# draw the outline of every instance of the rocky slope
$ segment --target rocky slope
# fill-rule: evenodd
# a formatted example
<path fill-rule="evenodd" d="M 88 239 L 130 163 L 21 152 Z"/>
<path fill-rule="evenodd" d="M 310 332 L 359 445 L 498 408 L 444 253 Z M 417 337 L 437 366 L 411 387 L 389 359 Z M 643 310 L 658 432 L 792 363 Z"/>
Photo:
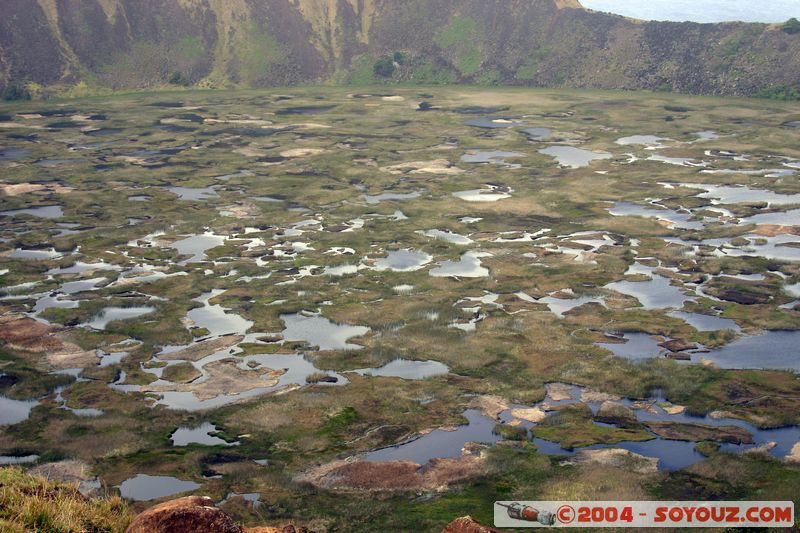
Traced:
<path fill-rule="evenodd" d="M 770 86 L 796 86 L 800 84 L 800 35 L 783 32 L 778 26 L 739 23 L 711 24 L 644 22 L 584 10 L 576 0 L 6 0 L 0 3 L 0 89 L 17 84 L 70 87 L 81 82 L 91 87 L 138 88 L 174 83 L 207 86 L 273 86 L 313 82 L 364 83 L 400 81 L 423 83 L 471 83 L 666 90 L 696 93 L 747 95 Z M 379 75 L 374 65 L 383 56 L 389 62 Z"/>

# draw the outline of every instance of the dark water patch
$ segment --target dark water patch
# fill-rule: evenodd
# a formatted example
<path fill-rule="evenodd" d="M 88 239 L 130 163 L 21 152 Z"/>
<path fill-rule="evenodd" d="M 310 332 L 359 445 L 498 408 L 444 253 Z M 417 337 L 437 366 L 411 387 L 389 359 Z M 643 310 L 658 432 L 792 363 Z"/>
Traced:
<path fill-rule="evenodd" d="M 262 128 L 232 127 L 208 131 L 201 132 L 200 135 L 205 136 L 233 135 L 249 137 L 267 137 L 283 131 L 288 131 L 292 128 L 274 128 L 268 127 Z"/>
<path fill-rule="evenodd" d="M 298 106 L 283 108 L 276 111 L 276 115 L 310 115 L 329 111 L 338 106 L 334 105 L 309 105 L 307 106 Z"/>
<path fill-rule="evenodd" d="M 167 108 L 180 108 L 184 107 L 185 103 L 178 101 L 162 101 L 158 102 L 151 103 L 146 105 L 150 107 Z"/>
<path fill-rule="evenodd" d="M 36 166 L 47 167 L 53 167 L 65 165 L 70 165 L 77 164 L 83 162 L 83 160 L 74 158 L 67 158 L 63 159 L 42 159 L 35 162 Z"/>
<path fill-rule="evenodd" d="M 800 373 L 800 353 L 797 349 L 800 342 L 800 331 L 768 331 L 759 335 L 742 338 L 720 348 L 714 349 L 706 353 L 694 355 L 692 359 L 698 361 L 702 358 L 712 361 L 718 367 L 728 369 L 766 369 L 789 370 Z"/>
<path fill-rule="evenodd" d="M 18 147 L 0 147 L 0 161 L 15 161 L 23 158 L 27 155 L 28 151 L 26 149 Z"/>
<path fill-rule="evenodd" d="M 367 368 L 354 371 L 361 375 L 372 376 L 395 377 L 408 380 L 420 380 L 449 373 L 449 368 L 442 363 L 435 361 L 414 361 L 401 359 L 397 359 L 379 368 Z"/>
<path fill-rule="evenodd" d="M 181 493 L 194 491 L 200 488 L 200 484 L 190 481 L 181 480 L 173 477 L 163 476 L 152 476 L 144 474 L 139 474 L 134 477 L 126 480 L 119 486 L 120 494 L 123 498 L 136 501 L 148 501 L 165 497 Z"/>
<path fill-rule="evenodd" d="M 453 109 L 453 112 L 461 114 L 484 114 L 488 115 L 500 113 L 507 111 L 510 109 L 508 106 L 465 106 L 463 107 L 458 107 Z"/>
<path fill-rule="evenodd" d="M 23 112 L 17 114 L 24 115 L 33 115 L 37 114 L 47 118 L 55 117 L 59 117 L 70 116 L 78 113 L 78 111 L 74 109 L 68 108 L 61 109 L 43 110 L 39 111 Z"/>
<path fill-rule="evenodd" d="M 193 132 L 197 130 L 197 128 L 187 126 L 183 126 L 175 124 L 166 124 L 156 123 L 155 128 L 165 131 L 173 133 L 188 133 Z"/>
<path fill-rule="evenodd" d="M 634 297 L 639 301 L 644 309 L 654 309 L 671 308 L 678 309 L 682 308 L 685 302 L 694 299 L 683 293 L 680 288 L 672 284 L 670 279 L 656 274 L 651 274 L 651 279 L 644 281 L 630 281 L 624 280 L 607 284 L 604 288 Z"/>
<path fill-rule="evenodd" d="M 514 119 L 509 117 L 485 117 L 483 118 L 478 118 L 465 121 L 465 125 L 486 129 L 496 129 L 513 127 L 520 124 Z"/>
<path fill-rule="evenodd" d="M 57 205 L 49 205 L 44 206 L 16 209 L 0 212 L 0 216 L 5 216 L 14 217 L 24 215 L 28 215 L 41 218 L 53 219 L 62 217 L 64 214 L 61 206 Z"/>
<path fill-rule="evenodd" d="M 18 377 L 12 374 L 2 373 L 4 374 L 0 374 L 0 388 L 7 388 L 14 385 L 19 381 Z"/>
<path fill-rule="evenodd" d="M 6 135 L 8 139 L 29 141 L 33 142 L 40 138 L 37 133 L 23 133 L 13 132 Z"/>
<path fill-rule="evenodd" d="M 114 135 L 125 130 L 122 128 L 115 128 L 110 127 L 106 128 L 101 128 L 93 130 L 90 130 L 83 132 L 85 135 L 94 137 L 103 136 Z"/>
<path fill-rule="evenodd" d="M 479 410 L 471 409 L 464 412 L 464 417 L 468 420 L 468 424 L 457 427 L 455 431 L 446 431 L 437 429 L 415 440 L 395 446 L 384 448 L 367 453 L 365 457 L 366 461 L 382 461 L 409 460 L 422 465 L 435 458 L 457 458 L 461 456 L 461 451 L 465 444 L 469 442 L 496 443 L 501 437 L 493 433 L 496 422 L 483 415 Z"/>
<path fill-rule="evenodd" d="M 204 121 L 204 117 L 195 113 L 184 113 L 176 115 L 176 118 L 194 123 L 202 124 Z"/>
<path fill-rule="evenodd" d="M 597 345 L 612 351 L 617 357 L 621 357 L 633 361 L 639 361 L 654 358 L 659 356 L 666 351 L 659 345 L 658 341 L 654 339 L 647 333 L 627 333 L 623 336 L 625 343 L 597 343 Z"/>
<path fill-rule="evenodd" d="M 287 160 L 287 158 L 280 156 L 268 156 L 264 157 L 260 157 L 255 160 L 259 163 L 274 164 L 279 164 Z"/>
<path fill-rule="evenodd" d="M 50 129 L 71 129 L 84 127 L 82 123 L 71 121 L 60 121 L 47 124 L 46 127 Z"/>
<path fill-rule="evenodd" d="M 697 330 L 705 332 L 710 331 L 730 330 L 737 331 L 741 329 L 734 320 L 705 314 L 676 311 L 669 314 L 671 317 L 682 319 Z"/>
<path fill-rule="evenodd" d="M 195 428 L 180 427 L 170 437 L 173 446 L 180 447 L 184 447 L 193 444 L 197 444 L 207 446 L 235 446 L 239 444 L 238 442 L 228 442 L 214 435 L 214 433 L 218 433 L 219 429 L 211 423 L 205 423 Z"/>

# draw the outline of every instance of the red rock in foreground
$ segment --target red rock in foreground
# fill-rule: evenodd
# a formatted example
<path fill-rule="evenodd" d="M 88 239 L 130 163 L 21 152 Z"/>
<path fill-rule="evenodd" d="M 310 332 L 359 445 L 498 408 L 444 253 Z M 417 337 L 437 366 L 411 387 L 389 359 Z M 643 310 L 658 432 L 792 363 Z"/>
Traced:
<path fill-rule="evenodd" d="M 211 498 L 198 496 L 190 496 L 169 501 L 155 506 L 144 511 L 135 518 L 125 533 L 294 533 L 315 533 L 304 527 L 297 528 L 292 525 L 273 527 L 261 527 L 243 528 L 235 523 L 229 515 L 217 508 Z M 500 533 L 497 529 L 480 525 L 469 516 L 458 518 L 446 526 L 442 533 Z"/>
<path fill-rule="evenodd" d="M 465 516 L 456 519 L 446 526 L 442 533 L 501 533 L 497 530 L 480 524 L 475 521 L 469 516 Z"/>
<path fill-rule="evenodd" d="M 207 497 L 191 496 L 169 501 L 148 509 L 137 516 L 128 528 L 126 533 L 243 533 L 243 529 L 232 520 L 227 514 L 215 507 L 214 501 Z"/>

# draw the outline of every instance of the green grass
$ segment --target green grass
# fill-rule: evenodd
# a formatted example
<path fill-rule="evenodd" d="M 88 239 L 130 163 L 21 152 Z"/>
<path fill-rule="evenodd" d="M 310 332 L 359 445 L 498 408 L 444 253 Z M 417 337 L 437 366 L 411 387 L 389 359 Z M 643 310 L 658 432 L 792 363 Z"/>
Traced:
<path fill-rule="evenodd" d="M 124 531 L 131 519 L 131 513 L 124 501 L 117 497 L 97 499 L 86 499 L 77 490 L 76 486 L 57 482 L 50 482 L 42 478 L 27 475 L 21 469 L 13 467 L 0 468 L 0 529 L 9 533 L 36 532 L 83 533 L 88 531 L 115 533 Z"/>

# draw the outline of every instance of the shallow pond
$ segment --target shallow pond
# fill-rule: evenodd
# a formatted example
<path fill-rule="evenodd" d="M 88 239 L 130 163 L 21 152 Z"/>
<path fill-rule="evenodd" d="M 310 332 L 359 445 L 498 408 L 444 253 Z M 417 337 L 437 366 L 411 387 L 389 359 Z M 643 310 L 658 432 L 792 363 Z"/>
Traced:
<path fill-rule="evenodd" d="M 56 251 L 54 248 L 44 249 L 23 249 L 17 248 L 11 252 L 8 257 L 13 259 L 32 260 L 49 260 L 59 258 L 64 255 L 60 252 Z"/>
<path fill-rule="evenodd" d="M 609 159 L 613 156 L 608 152 L 594 151 L 568 146 L 552 146 L 538 151 L 539 153 L 553 157 L 562 167 L 566 167 L 574 169 L 586 167 L 594 160 L 604 160 Z"/>
<path fill-rule="evenodd" d="M 228 311 L 220 305 L 211 305 L 210 300 L 226 292 L 221 289 L 215 289 L 196 298 L 192 301 L 203 303 L 202 307 L 194 308 L 187 312 L 187 318 L 192 321 L 196 327 L 208 329 L 208 336 L 219 336 L 231 334 L 244 335 L 254 323 Z"/>
<path fill-rule="evenodd" d="M 469 409 L 464 414 L 468 421 L 467 425 L 458 426 L 455 431 L 435 430 L 419 438 L 398 445 L 372 451 L 365 454 L 364 459 L 370 461 L 408 460 L 424 465 L 434 458 L 456 458 L 461 456 L 461 450 L 467 442 L 494 443 L 501 439 L 492 432 L 497 422 L 477 410 Z M 723 444 L 720 450 L 728 452 L 740 452 L 770 442 L 778 443 L 770 453 L 777 457 L 784 457 L 800 438 L 800 427 L 796 426 L 763 431 L 737 419 L 702 417 L 694 417 L 684 414 L 670 415 L 655 404 L 656 399 L 650 399 L 652 410 L 640 409 L 633 410 L 639 422 L 653 422 L 658 421 L 718 426 L 733 425 L 743 428 L 753 435 L 754 445 Z M 659 438 L 653 433 L 653 439 L 640 442 L 623 442 L 607 445 L 599 444 L 570 450 L 564 449 L 557 443 L 537 438 L 531 438 L 542 454 L 568 456 L 582 450 L 620 448 L 649 457 L 658 458 L 658 469 L 671 471 L 685 468 L 705 458 L 693 449 L 696 443 Z M 548 397 L 544 401 L 551 405 L 564 405 L 578 402 L 581 395 L 581 388 L 574 387 L 573 399 L 554 401 Z M 500 414 L 500 419 L 507 423 L 515 419 L 510 409 Z M 601 402 L 587 402 L 594 413 L 598 410 Z M 535 428 L 535 424 L 523 420 L 520 426 L 528 429 Z M 619 403 L 630 407 L 633 402 L 623 398 Z M 520 405 L 512 408 L 523 408 L 528 407 Z"/>
<path fill-rule="evenodd" d="M 374 205 L 386 201 L 397 201 L 414 199 L 420 197 L 422 193 L 420 191 L 416 191 L 408 193 L 397 193 L 389 191 L 376 195 L 364 195 L 364 198 L 367 204 Z"/>
<path fill-rule="evenodd" d="M 684 312 L 680 311 L 670 312 L 669 316 L 676 318 L 682 319 L 697 330 L 703 332 L 712 331 L 729 330 L 738 331 L 741 329 L 734 320 L 705 314 Z"/>
<path fill-rule="evenodd" d="M 7 216 L 14 217 L 22 215 L 28 215 L 41 218 L 55 219 L 63 217 L 64 214 L 61 205 L 50 205 L 44 206 L 16 209 L 4 211 L 0 211 L 0 216 Z"/>
<path fill-rule="evenodd" d="M 374 266 L 375 270 L 382 271 L 410 272 L 418 270 L 430 263 L 433 258 L 428 253 L 405 249 L 403 250 L 392 251 L 388 253 L 387 257 L 377 259 Z"/>
<path fill-rule="evenodd" d="M 316 386 L 337 386 L 347 384 L 348 380 L 343 376 L 335 372 L 323 371 L 317 368 L 301 354 L 262 354 L 260 355 L 241 356 L 241 362 L 238 366 L 243 369 L 283 369 L 284 373 L 278 377 L 278 384 L 248 390 L 239 394 L 221 394 L 211 399 L 200 400 L 192 392 L 168 392 L 158 393 L 162 397 L 155 403 L 172 409 L 194 411 L 212 409 L 279 390 L 288 386 L 304 386 L 308 384 L 307 377 L 324 373 L 331 378 L 331 382 L 320 382 Z M 228 350 L 223 351 L 204 359 L 194 366 L 199 366 L 211 361 L 230 357 Z M 127 387 L 124 385 L 115 385 L 114 388 Z"/>
<path fill-rule="evenodd" d="M 470 237 L 443 230 L 434 229 L 430 230 L 419 230 L 415 232 L 424 236 L 445 241 L 453 244 L 462 245 L 468 245 L 474 242 Z"/>
<path fill-rule="evenodd" d="M 501 438 L 492 432 L 496 424 L 494 420 L 490 419 L 477 410 L 471 408 L 463 413 L 469 424 L 458 426 L 454 432 L 437 429 L 415 440 L 402 444 L 373 451 L 366 454 L 364 458 L 369 461 L 380 461 L 409 460 L 422 465 L 434 458 L 459 458 L 464 445 L 469 442 L 495 443 Z"/>
<path fill-rule="evenodd" d="M 794 209 L 792 210 L 758 214 L 741 219 L 740 224 L 774 225 L 799 226 L 800 224 L 800 209 Z"/>
<path fill-rule="evenodd" d="M 609 209 L 609 213 L 614 216 L 630 216 L 652 218 L 668 222 L 668 228 L 689 229 L 703 229 L 704 225 L 702 221 L 691 220 L 693 214 L 680 212 L 669 209 L 657 207 L 647 207 L 627 202 L 616 202 L 613 207 Z"/>
<path fill-rule="evenodd" d="M 35 400 L 16 400 L 0 396 L 0 426 L 7 425 L 12 425 L 26 420 L 30 417 L 30 412 L 39 402 Z"/>
<path fill-rule="evenodd" d="M 163 476 L 154 476 L 143 474 L 139 474 L 134 477 L 126 480 L 119 486 L 120 494 L 125 499 L 137 501 L 148 501 L 165 497 L 181 493 L 194 491 L 200 488 L 200 484 L 190 481 L 181 480 L 173 477 Z"/>
<path fill-rule="evenodd" d="M 120 307 L 112 306 L 104 309 L 97 315 L 92 318 L 86 325 L 93 329 L 100 330 L 104 330 L 110 322 L 118 320 L 128 320 L 140 317 L 156 311 L 154 307 L 147 306 L 137 307 Z"/>
<path fill-rule="evenodd" d="M 348 343 L 348 339 L 365 335 L 370 332 L 369 328 L 362 326 L 355 326 L 344 324 L 337 324 L 318 314 L 293 313 L 295 314 L 283 314 L 279 317 L 284 321 L 286 328 L 281 332 L 286 341 L 304 341 L 313 346 L 318 346 L 320 350 L 359 350 L 363 348 L 359 345 Z"/>
<path fill-rule="evenodd" d="M 408 380 L 419 380 L 449 373 L 449 368 L 445 365 L 436 361 L 414 361 L 401 359 L 397 359 L 379 368 L 369 368 L 353 371 L 361 375 L 371 376 L 396 377 Z"/>
<path fill-rule="evenodd" d="M 521 124 L 522 123 L 514 119 L 502 117 L 486 117 L 482 118 L 476 118 L 465 121 L 465 125 L 487 129 L 510 128 Z"/>
<path fill-rule="evenodd" d="M 532 140 L 539 141 L 543 141 L 550 137 L 552 133 L 552 129 L 541 127 L 533 127 L 531 128 L 524 128 L 520 130 L 528 136 Z"/>
<path fill-rule="evenodd" d="M 206 257 L 205 252 L 213 248 L 223 245 L 228 238 L 220 235 L 216 235 L 212 232 L 205 232 L 204 234 L 192 235 L 183 239 L 174 242 L 169 246 L 178 251 L 179 255 L 183 256 L 187 255 L 192 256 L 178 264 L 182 265 L 205 261 Z"/>
<path fill-rule="evenodd" d="M 455 277 L 476 278 L 489 276 L 489 269 L 482 266 L 481 262 L 481 258 L 490 256 L 491 254 L 480 252 L 471 251 L 463 254 L 459 261 L 442 261 L 437 268 L 430 270 L 429 274 L 434 277 Z"/>
<path fill-rule="evenodd" d="M 202 188 L 192 188 L 175 186 L 171 186 L 166 188 L 171 192 L 177 195 L 179 200 L 188 201 L 201 201 L 213 198 L 217 198 L 218 196 L 214 186 Z"/>
<path fill-rule="evenodd" d="M 488 188 L 462 191 L 452 193 L 453 196 L 469 202 L 493 202 L 511 197 L 510 190 L 503 188 L 499 188 L 492 186 L 486 186 Z"/>
<path fill-rule="evenodd" d="M 704 167 L 708 164 L 704 162 L 699 162 L 691 158 L 675 157 L 671 157 L 658 154 L 655 154 L 647 158 L 648 161 L 655 161 L 678 166 L 695 167 Z"/>
<path fill-rule="evenodd" d="M 112 271 L 119 271 L 123 269 L 120 266 L 103 262 L 89 263 L 78 261 L 72 265 L 67 267 L 59 267 L 50 270 L 46 273 L 50 275 L 73 274 L 78 274 L 97 270 Z"/>
<path fill-rule="evenodd" d="M 219 431 L 217 427 L 210 423 L 206 422 L 197 427 L 193 428 L 182 427 L 173 432 L 170 438 L 173 446 L 180 447 L 184 447 L 192 444 L 196 444 L 208 446 L 233 446 L 238 445 L 238 441 L 230 443 L 218 437 L 211 435 Z"/>
<path fill-rule="evenodd" d="M 703 190 L 704 192 L 697 195 L 698 197 L 710 199 L 722 204 L 730 204 L 764 202 L 770 205 L 776 206 L 783 205 L 800 204 L 800 194 L 781 194 L 766 190 L 755 189 L 745 186 L 708 185 L 702 184 L 680 183 L 681 187 Z"/>
<path fill-rule="evenodd" d="M 468 163 L 479 164 L 478 163 L 503 165 L 509 168 L 520 168 L 522 165 L 509 163 L 504 159 L 511 158 L 521 158 L 526 156 L 525 154 L 514 152 L 510 152 L 499 150 L 491 150 L 487 151 L 470 151 L 461 156 L 461 161 Z"/>
<path fill-rule="evenodd" d="M 631 136 L 624 137 L 615 141 L 616 144 L 625 146 L 632 145 L 644 145 L 652 147 L 661 147 L 662 145 L 661 141 L 668 141 L 669 139 L 664 138 L 653 135 L 633 135 Z"/>
<path fill-rule="evenodd" d="M 620 281 L 607 284 L 604 288 L 637 298 L 644 309 L 653 309 L 670 308 L 681 309 L 686 301 L 691 301 L 692 297 L 686 295 L 676 286 L 672 285 L 670 279 L 650 272 L 651 279 L 646 281 Z M 641 265 L 637 265 L 641 268 L 648 268 Z"/>
<path fill-rule="evenodd" d="M 605 307 L 605 303 L 603 297 L 587 296 L 580 296 L 576 298 L 560 298 L 549 296 L 534 301 L 537 303 L 542 303 L 546 304 L 551 312 L 559 317 L 563 318 L 566 313 L 576 308 L 589 303 L 597 303 Z"/>
<path fill-rule="evenodd" d="M 6 147 L 0 146 L 0 161 L 13 161 L 18 160 L 23 158 L 27 155 L 28 151 L 26 149 L 17 147 Z"/>
<path fill-rule="evenodd" d="M 730 369 L 786 369 L 800 372 L 800 355 L 797 348 L 800 342 L 800 331 L 768 331 L 759 335 L 744 337 L 720 348 L 711 350 L 707 353 L 694 354 L 691 360 L 696 361 L 703 359 L 712 361 L 716 367 Z"/>
<path fill-rule="evenodd" d="M 657 341 L 652 338 L 648 333 L 624 333 L 625 343 L 595 343 L 599 346 L 607 349 L 613 352 L 616 356 L 635 361 L 645 360 L 657 357 L 666 352 L 666 350 L 659 346 Z"/>

